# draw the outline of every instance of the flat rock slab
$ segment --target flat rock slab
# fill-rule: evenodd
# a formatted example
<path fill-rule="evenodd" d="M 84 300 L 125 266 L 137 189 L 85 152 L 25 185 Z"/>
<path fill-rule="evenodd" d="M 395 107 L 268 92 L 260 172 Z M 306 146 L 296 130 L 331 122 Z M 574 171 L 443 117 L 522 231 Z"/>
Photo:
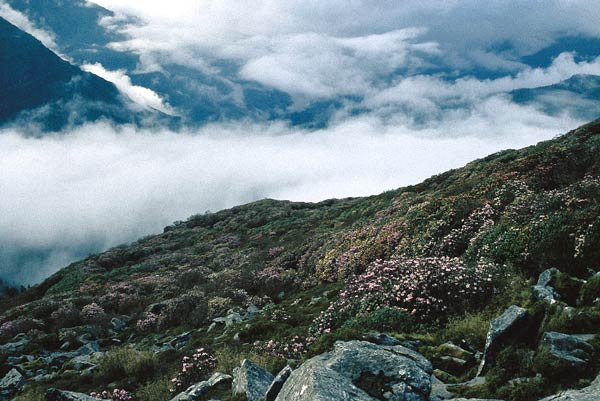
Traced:
<path fill-rule="evenodd" d="M 383 346 L 363 341 L 336 342 L 333 351 L 312 358 L 292 372 L 275 401 L 295 401 L 300 400 L 323 401 L 373 401 L 383 399 L 394 401 L 428 401 L 431 390 L 431 379 L 432 367 L 430 362 L 420 354 L 402 346 Z"/>

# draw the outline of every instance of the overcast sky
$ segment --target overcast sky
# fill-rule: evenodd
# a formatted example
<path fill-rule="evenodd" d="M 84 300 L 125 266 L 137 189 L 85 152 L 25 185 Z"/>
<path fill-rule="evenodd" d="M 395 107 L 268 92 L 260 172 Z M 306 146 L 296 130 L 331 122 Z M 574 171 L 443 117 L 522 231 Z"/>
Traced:
<path fill-rule="evenodd" d="M 98 4 L 115 11 L 117 16 L 98 21 L 105 29 L 121 31 L 126 39 L 109 45 L 112 49 L 140 56 L 135 71 L 110 71 L 97 62 L 81 67 L 115 83 L 120 91 L 138 105 L 176 115 L 180 112 L 152 90 L 133 84 L 129 75 L 145 71 L 163 71 L 167 65 L 177 64 L 222 80 L 235 88 L 242 79 L 287 93 L 294 99 L 291 108 L 301 108 L 318 101 L 351 99 L 352 107 L 341 107 L 326 127 L 315 131 L 290 126 L 284 121 L 263 122 L 246 119 L 216 123 L 175 133 L 159 128 L 149 131 L 98 123 L 42 138 L 25 137 L 26 127 L 12 127 L 0 131 L 0 275 L 28 283 L 35 282 L 82 254 L 81 249 L 102 249 L 158 231 L 171 222 L 208 210 L 216 210 L 265 197 L 315 201 L 328 198 L 367 195 L 418 182 L 429 176 L 502 149 L 522 147 L 552 137 L 585 122 L 565 112 L 548 116 L 537 104 L 515 104 L 508 94 L 511 90 L 552 85 L 578 74 L 600 75 L 600 56 L 562 48 L 534 65 L 525 57 L 561 43 L 562 37 L 600 38 L 600 7 L 596 1 L 540 0 L 459 1 L 259 0 L 172 1 L 96 0 Z M 60 49 L 53 33 L 42 29 L 0 1 L 0 14 L 44 41 L 49 47 Z M 12 256 L 29 250 L 46 250 L 48 254 L 25 268 L 14 264 Z M 137 16 L 136 23 L 124 23 L 123 15 Z"/>

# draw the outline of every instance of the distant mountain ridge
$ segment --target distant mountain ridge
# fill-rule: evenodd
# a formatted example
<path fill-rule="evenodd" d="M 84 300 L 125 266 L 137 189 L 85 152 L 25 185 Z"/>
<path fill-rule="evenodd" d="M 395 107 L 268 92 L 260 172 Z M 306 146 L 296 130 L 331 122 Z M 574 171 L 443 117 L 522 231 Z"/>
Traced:
<path fill-rule="evenodd" d="M 141 124 L 145 119 L 156 118 L 164 118 L 158 112 L 134 110 L 113 83 L 83 70 L 61 58 L 35 38 L 4 19 L 0 17 L 0 100 L 0 126 L 16 122 L 34 124 L 47 131 L 56 131 L 68 125 L 76 125 L 101 119 L 107 119 L 116 123 L 132 123 Z"/>

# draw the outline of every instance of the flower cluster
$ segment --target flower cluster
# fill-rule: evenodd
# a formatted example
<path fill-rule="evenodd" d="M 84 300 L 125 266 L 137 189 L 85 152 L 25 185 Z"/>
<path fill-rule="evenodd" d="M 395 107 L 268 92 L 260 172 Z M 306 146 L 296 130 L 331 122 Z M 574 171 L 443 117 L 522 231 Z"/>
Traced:
<path fill-rule="evenodd" d="M 130 393 L 123 389 L 115 389 L 111 392 L 107 391 L 98 392 L 94 392 L 90 393 L 91 397 L 101 400 L 103 399 L 107 399 L 115 401 L 133 401 L 133 397 Z"/>
<path fill-rule="evenodd" d="M 268 250 L 268 254 L 270 258 L 274 258 L 280 255 L 284 252 L 285 248 L 282 246 L 276 246 L 278 247 L 273 247 Z"/>
<path fill-rule="evenodd" d="M 493 281 L 496 269 L 494 265 L 482 262 L 472 267 L 466 266 L 460 259 L 444 257 L 436 258 L 402 258 L 385 261 L 379 260 L 372 263 L 363 274 L 357 276 L 350 280 L 344 290 L 340 292 L 338 300 L 322 313 L 312 326 L 309 335 L 314 337 L 324 334 L 337 327 L 345 320 L 356 316 L 368 314 L 386 308 L 396 308 L 413 316 L 418 320 L 438 317 L 469 304 L 473 304 L 489 295 L 493 289 Z"/>
<path fill-rule="evenodd" d="M 290 315 L 280 306 L 275 304 L 267 304 L 263 309 L 263 313 L 265 317 L 272 321 L 286 321 L 290 319 Z"/>
<path fill-rule="evenodd" d="M 463 220 L 461 226 L 450 231 L 443 239 L 438 252 L 439 255 L 460 255 L 467 247 L 471 243 L 483 232 L 490 228 L 494 223 L 494 219 L 496 212 L 490 203 L 486 203 L 483 207 L 474 209 L 467 218 Z"/>
<path fill-rule="evenodd" d="M 202 380 L 208 377 L 216 367 L 217 363 L 216 358 L 204 348 L 199 348 L 191 357 L 185 356 L 182 360 L 181 369 L 177 376 L 171 380 L 175 387 L 173 390 L 174 393 L 178 393 L 184 390 L 189 386 Z"/>
<path fill-rule="evenodd" d="M 272 356 L 285 359 L 300 359 L 301 356 L 307 352 L 308 348 L 307 342 L 298 336 L 294 336 L 290 341 L 282 342 L 271 340 L 263 344 L 259 345 L 260 350 Z"/>
<path fill-rule="evenodd" d="M 103 308 L 96 303 L 93 303 L 86 305 L 82 308 L 81 313 L 82 316 L 86 321 L 93 322 L 104 319 L 105 317 L 105 312 Z"/>
<path fill-rule="evenodd" d="M 147 333 L 152 331 L 156 329 L 158 322 L 158 316 L 155 314 L 150 312 L 146 312 L 141 319 L 137 321 L 136 328 L 142 332 Z"/>

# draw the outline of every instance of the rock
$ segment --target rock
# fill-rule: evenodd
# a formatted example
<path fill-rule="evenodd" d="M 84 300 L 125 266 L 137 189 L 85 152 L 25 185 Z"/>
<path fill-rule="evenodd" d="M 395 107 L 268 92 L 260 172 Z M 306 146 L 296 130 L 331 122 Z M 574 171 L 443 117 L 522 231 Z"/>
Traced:
<path fill-rule="evenodd" d="M 82 356 L 83 355 L 90 355 L 94 353 L 99 352 L 100 348 L 98 342 L 96 341 L 92 341 L 82 346 L 75 351 L 78 355 Z"/>
<path fill-rule="evenodd" d="M 376 344 L 381 345 L 391 346 L 400 345 L 400 343 L 397 339 L 386 334 L 384 334 L 377 332 L 370 332 L 365 336 L 365 340 L 372 342 Z"/>
<path fill-rule="evenodd" d="M 492 399 L 468 398 L 455 398 L 451 400 L 454 401 L 504 401 L 502 400 L 496 399 Z"/>
<path fill-rule="evenodd" d="M 10 342 L 0 346 L 0 354 L 13 354 L 18 353 L 24 350 L 27 345 L 31 342 L 31 338 L 24 334 L 19 334 L 13 338 Z"/>
<path fill-rule="evenodd" d="M 475 357 L 472 352 L 468 351 L 457 345 L 451 342 L 447 342 L 437 347 L 438 352 L 451 356 L 462 359 L 467 359 Z"/>
<path fill-rule="evenodd" d="M 26 382 L 24 377 L 17 369 L 13 368 L 0 380 L 0 395 L 4 395 L 8 396 L 12 395 L 16 393 L 23 388 Z"/>
<path fill-rule="evenodd" d="M 452 398 L 453 394 L 447 390 L 448 385 L 439 380 L 435 375 L 431 375 L 431 383 L 432 387 L 430 395 L 430 401 L 438 401 L 446 399 Z"/>
<path fill-rule="evenodd" d="M 191 386 L 185 391 L 181 393 L 174 397 L 171 401 L 195 401 L 199 399 L 207 394 L 212 390 L 217 387 L 225 386 L 229 387 L 233 378 L 229 375 L 217 372 L 212 375 L 208 380 L 204 381 Z"/>
<path fill-rule="evenodd" d="M 252 305 L 249 305 L 246 312 L 243 317 L 244 320 L 248 320 L 253 318 L 258 314 L 260 313 L 260 309 L 254 305 L 250 304 Z"/>
<path fill-rule="evenodd" d="M 49 389 L 46 394 L 45 401 L 111 401 L 109 400 L 100 400 L 86 394 L 60 390 L 54 389 Z"/>
<path fill-rule="evenodd" d="M 186 346 L 189 342 L 194 332 L 193 331 L 189 331 L 181 334 L 175 337 L 168 342 L 169 345 L 176 349 L 180 349 Z"/>
<path fill-rule="evenodd" d="M 561 299 L 554 289 L 549 285 L 552 280 L 560 271 L 555 268 L 551 268 L 542 272 L 539 276 L 537 283 L 533 287 L 533 295 L 535 300 L 543 300 L 548 302 L 552 304 L 558 301 L 557 300 Z"/>
<path fill-rule="evenodd" d="M 593 353 L 593 347 L 587 343 L 594 335 L 571 335 L 555 332 L 545 332 L 540 343 L 540 347 L 548 349 L 551 355 L 568 364 L 575 369 L 582 370 L 586 369 Z"/>
<path fill-rule="evenodd" d="M 481 363 L 477 374 L 478 376 L 486 372 L 489 368 L 493 364 L 498 353 L 506 347 L 526 339 L 534 334 L 534 320 L 527 310 L 516 305 L 512 305 L 499 317 L 492 321 L 486 339 L 486 343 Z"/>
<path fill-rule="evenodd" d="M 114 317 L 113 317 L 110 322 L 113 328 L 113 330 L 118 331 L 122 331 L 126 329 L 127 325 L 124 321 L 118 318 Z"/>
<path fill-rule="evenodd" d="M 287 380 L 292 372 L 292 368 L 288 365 L 280 371 L 272 382 L 265 394 L 265 401 L 275 401 L 276 398 L 284 384 Z"/>
<path fill-rule="evenodd" d="M 577 390 L 571 390 L 555 395 L 544 398 L 539 401 L 598 401 L 600 398 L 600 374 L 594 381 L 587 387 Z"/>
<path fill-rule="evenodd" d="M 226 327 L 229 327 L 235 324 L 238 324 L 244 321 L 241 315 L 237 312 L 230 312 L 225 318 L 224 322 Z"/>
<path fill-rule="evenodd" d="M 248 401 L 257 401 L 265 396 L 268 389 L 274 378 L 271 374 L 261 367 L 249 360 L 244 359 L 240 367 L 235 368 L 233 372 L 233 376 L 232 391 L 234 395 L 245 394 Z"/>
<path fill-rule="evenodd" d="M 217 325 L 217 324 L 218 323 L 214 322 L 210 324 L 207 330 L 207 333 L 209 333 L 215 329 Z"/>
<path fill-rule="evenodd" d="M 92 359 L 90 355 L 81 355 L 69 360 L 69 364 L 72 369 L 76 371 L 93 370 L 97 368 L 96 364 L 92 362 Z"/>
<path fill-rule="evenodd" d="M 358 401 L 372 401 L 382 399 L 393 401 L 427 401 L 431 390 L 431 379 L 432 367 L 430 362 L 417 352 L 401 346 L 382 346 L 363 341 L 336 342 L 333 351 L 312 358 L 293 371 L 275 401 L 294 401 L 298 400 L 329 401 L 347 400 Z"/>

